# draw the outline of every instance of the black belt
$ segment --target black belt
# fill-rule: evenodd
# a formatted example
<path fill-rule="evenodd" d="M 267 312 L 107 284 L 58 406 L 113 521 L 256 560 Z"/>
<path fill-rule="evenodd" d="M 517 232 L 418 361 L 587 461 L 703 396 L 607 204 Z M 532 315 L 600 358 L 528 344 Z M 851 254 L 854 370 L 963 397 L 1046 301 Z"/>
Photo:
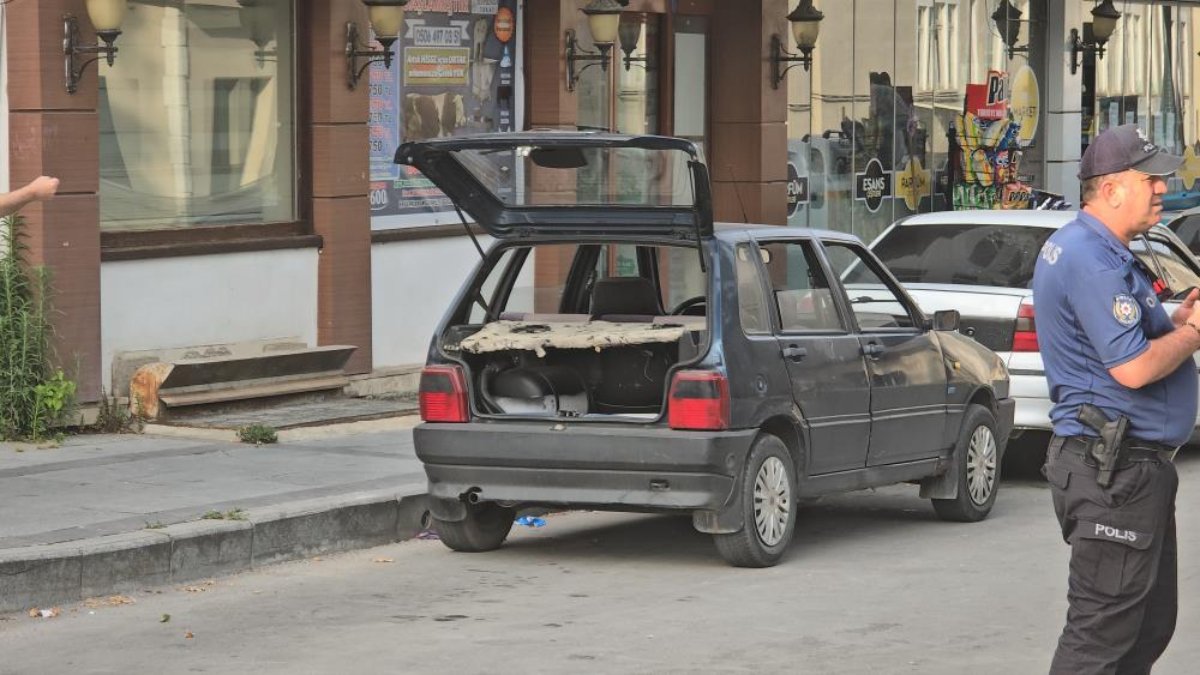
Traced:
<path fill-rule="evenodd" d="M 1128 438 L 1122 442 L 1121 458 L 1127 461 L 1149 461 L 1172 462 L 1178 448 L 1157 442 Z M 1091 452 L 1092 447 L 1100 440 L 1096 437 L 1086 436 L 1071 436 L 1067 437 L 1058 437 L 1063 439 L 1062 449 L 1080 455 L 1090 463 L 1094 461 Z"/>

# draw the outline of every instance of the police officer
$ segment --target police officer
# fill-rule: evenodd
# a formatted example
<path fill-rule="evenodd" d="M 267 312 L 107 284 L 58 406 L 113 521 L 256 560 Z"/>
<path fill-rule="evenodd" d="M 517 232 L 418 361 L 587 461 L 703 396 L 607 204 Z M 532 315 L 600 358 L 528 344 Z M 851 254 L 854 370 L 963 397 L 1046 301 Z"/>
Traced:
<path fill-rule="evenodd" d="M 1053 404 L 1051 415 L 1054 430 L 1044 469 L 1064 538 L 1071 546 L 1067 617 L 1050 673 L 1092 674 L 1147 673 L 1172 639 L 1177 611 L 1177 581 L 1174 506 L 1178 477 L 1171 460 L 1175 449 L 1187 440 L 1196 422 L 1198 381 L 1191 354 L 1200 347 L 1200 292 L 1192 289 L 1170 316 L 1160 303 L 1168 295 L 1128 248 L 1132 240 L 1158 222 L 1167 177 L 1183 160 L 1158 148 L 1133 124 L 1106 129 L 1089 145 L 1080 163 L 1082 212 L 1047 240 L 1036 264 L 1033 287 L 1039 342 Z M 1128 428 L 1105 472 L 1102 435 L 1079 418 L 1088 404 L 1097 408 L 1111 431 L 1123 415 Z"/>

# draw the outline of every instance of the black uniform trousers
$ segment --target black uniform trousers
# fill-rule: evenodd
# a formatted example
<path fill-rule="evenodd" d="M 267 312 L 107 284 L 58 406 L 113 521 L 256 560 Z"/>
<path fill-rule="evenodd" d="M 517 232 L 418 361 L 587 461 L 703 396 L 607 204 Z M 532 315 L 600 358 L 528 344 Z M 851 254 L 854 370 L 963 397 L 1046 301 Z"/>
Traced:
<path fill-rule="evenodd" d="M 1178 477 L 1173 463 L 1148 451 L 1120 464 L 1109 488 L 1102 488 L 1096 481 L 1097 469 L 1080 440 L 1053 436 L 1044 470 L 1065 541 L 1071 545 L 1067 618 L 1050 670 L 1052 674 L 1091 675 L 1125 675 L 1149 673 L 1153 664 L 1165 649 L 1174 632 L 1177 612 L 1177 555 L 1174 508 Z"/>

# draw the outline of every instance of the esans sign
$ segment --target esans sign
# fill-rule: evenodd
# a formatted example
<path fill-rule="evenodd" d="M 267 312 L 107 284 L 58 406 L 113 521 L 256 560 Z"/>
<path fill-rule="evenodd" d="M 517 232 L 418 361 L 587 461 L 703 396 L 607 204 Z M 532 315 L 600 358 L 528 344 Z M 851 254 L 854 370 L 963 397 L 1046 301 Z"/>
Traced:
<path fill-rule="evenodd" d="M 864 172 L 856 174 L 855 191 L 855 198 L 865 201 L 867 209 L 873 213 L 877 211 L 885 197 L 890 197 L 892 193 L 891 174 L 884 171 L 882 164 L 877 158 L 872 158 L 868 163 Z"/>

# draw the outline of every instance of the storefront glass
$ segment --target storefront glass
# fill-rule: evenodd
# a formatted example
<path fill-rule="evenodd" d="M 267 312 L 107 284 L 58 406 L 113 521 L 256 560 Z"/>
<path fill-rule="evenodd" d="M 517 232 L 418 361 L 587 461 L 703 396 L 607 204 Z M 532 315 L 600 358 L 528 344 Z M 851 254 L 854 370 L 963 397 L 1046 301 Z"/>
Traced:
<path fill-rule="evenodd" d="M 1194 94 L 1198 85 L 1194 62 L 1197 45 L 1194 2 L 1159 2 L 1152 4 L 1119 0 L 1114 6 L 1122 13 L 1103 56 L 1084 54 L 1080 62 L 1084 86 L 1083 148 L 1098 133 L 1114 125 L 1136 123 L 1156 143 L 1185 157 L 1185 165 L 1168 182 L 1169 193 L 1164 200 L 1164 208 L 1169 211 L 1200 206 L 1200 193 L 1195 182 L 1200 175 L 1200 158 L 1196 157 L 1200 118 Z M 1093 3 L 1083 2 L 1083 16 L 1087 17 Z M 1091 35 L 1091 24 L 1084 24 L 1085 37 Z"/>
<path fill-rule="evenodd" d="M 833 11 L 827 6 L 811 70 L 792 68 L 782 86 L 788 87 L 789 224 L 849 231 L 869 241 L 893 221 L 908 214 L 953 208 L 1000 208 L 1043 181 L 1038 129 L 1044 108 L 1038 83 L 1043 81 L 1046 0 L 1010 0 L 1019 12 L 1019 42 L 1010 59 L 994 19 L 997 0 L 851 0 Z"/>
<path fill-rule="evenodd" d="M 235 0 L 162 2 L 150 0 L 132 0 L 123 25 L 116 65 L 99 64 L 100 188 L 101 228 L 108 230 L 177 228 L 200 225 L 284 222 L 295 219 L 295 104 L 292 2 L 280 0 L 245 7 Z"/>
<path fill-rule="evenodd" d="M 394 164 L 395 151 L 401 142 L 478 133 L 511 131 L 520 127 L 517 116 L 520 27 L 516 0 L 411 0 L 405 7 L 405 26 L 394 47 L 397 53 L 390 70 L 375 62 L 364 77 L 369 81 L 370 107 L 371 226 L 377 230 L 461 223 L 449 199 L 415 168 Z M 496 158 L 495 167 L 513 169 L 512 157 Z"/>

